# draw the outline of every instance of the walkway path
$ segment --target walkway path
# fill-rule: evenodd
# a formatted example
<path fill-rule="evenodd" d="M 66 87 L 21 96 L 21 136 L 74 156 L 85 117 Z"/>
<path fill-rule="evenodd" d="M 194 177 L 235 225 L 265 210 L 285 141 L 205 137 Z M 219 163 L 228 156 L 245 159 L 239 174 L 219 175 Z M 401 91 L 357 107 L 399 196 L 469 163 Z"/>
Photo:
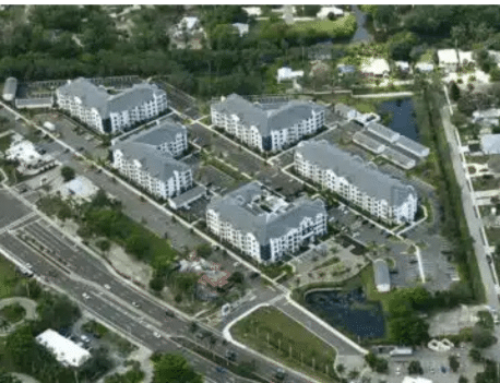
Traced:
<path fill-rule="evenodd" d="M 10 298 L 6 298 L 0 301 L 0 309 L 10 305 L 17 304 L 21 305 L 25 310 L 25 314 L 24 318 L 20 321 L 16 323 L 12 324 L 4 330 L 0 330 L 0 336 L 6 336 L 25 320 L 33 320 L 37 318 L 36 309 L 37 305 L 36 301 L 27 298 L 21 297 L 12 297 Z"/>
<path fill-rule="evenodd" d="M 39 381 L 28 375 L 20 373 L 12 373 L 12 375 L 20 380 L 21 380 L 22 383 L 40 383 Z"/>

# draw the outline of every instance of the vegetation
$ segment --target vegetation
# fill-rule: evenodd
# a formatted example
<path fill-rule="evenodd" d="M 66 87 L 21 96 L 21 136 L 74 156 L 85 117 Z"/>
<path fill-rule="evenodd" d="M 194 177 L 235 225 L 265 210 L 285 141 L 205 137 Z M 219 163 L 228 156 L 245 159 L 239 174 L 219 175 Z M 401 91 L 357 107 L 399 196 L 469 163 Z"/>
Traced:
<path fill-rule="evenodd" d="M 290 28 L 286 36 L 291 39 L 298 39 L 300 35 L 312 35 L 318 38 L 322 37 L 327 38 L 335 37 L 334 38 L 350 37 L 356 31 L 357 25 L 355 15 L 349 14 L 333 21 L 328 19 L 322 20 L 307 21 L 303 22 L 299 21 L 294 23 Z"/>
<path fill-rule="evenodd" d="M 329 366 L 333 365 L 335 358 L 335 350 L 313 335 L 299 323 L 293 320 L 276 309 L 270 307 L 259 309 L 240 321 L 233 327 L 232 332 L 235 338 L 253 348 L 296 368 L 299 364 L 304 370 L 319 376 L 333 378 L 335 377 L 335 373 Z M 323 374 L 328 371 L 327 376 Z"/>
<path fill-rule="evenodd" d="M 68 182 L 74 179 L 75 177 L 75 170 L 72 168 L 68 166 L 63 166 L 61 169 L 61 175 L 63 178 L 64 182 Z"/>
<path fill-rule="evenodd" d="M 182 355 L 174 354 L 165 354 L 161 355 L 154 355 L 152 359 L 154 363 L 154 374 L 153 383 L 175 382 L 178 383 L 202 383 L 203 379 L 201 375 L 197 374 Z"/>
<path fill-rule="evenodd" d="M 419 361 L 411 361 L 409 364 L 408 369 L 408 373 L 411 375 L 419 375 L 423 374 L 423 369 Z"/>
<path fill-rule="evenodd" d="M 371 369 L 378 373 L 388 373 L 389 368 L 388 365 L 388 361 L 385 359 L 377 357 L 376 355 L 371 352 L 366 355 L 365 356 L 365 360 Z"/>
<path fill-rule="evenodd" d="M 144 381 L 145 374 L 140 368 L 139 362 L 134 362 L 132 368 L 126 372 L 122 374 L 117 373 L 110 376 L 106 377 L 104 383 L 140 383 Z"/>
<path fill-rule="evenodd" d="M 0 311 L 0 317 L 1 317 L 10 323 L 16 323 L 20 321 L 25 317 L 26 311 L 23 306 L 17 303 L 3 307 Z"/>

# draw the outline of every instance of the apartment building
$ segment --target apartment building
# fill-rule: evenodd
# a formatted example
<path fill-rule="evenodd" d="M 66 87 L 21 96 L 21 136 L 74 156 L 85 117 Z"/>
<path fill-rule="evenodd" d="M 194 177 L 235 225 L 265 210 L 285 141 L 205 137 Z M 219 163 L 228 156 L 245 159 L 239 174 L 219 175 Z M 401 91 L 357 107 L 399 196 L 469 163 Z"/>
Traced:
<path fill-rule="evenodd" d="M 295 169 L 298 174 L 319 184 L 324 188 L 335 192 L 347 200 L 367 211 L 372 215 L 385 221 L 396 223 L 413 222 L 417 209 L 417 195 L 414 188 L 378 170 L 375 165 L 364 162 L 360 157 L 352 155 L 323 140 L 319 141 L 300 142 L 295 152 Z"/>
<path fill-rule="evenodd" d="M 296 252 L 303 244 L 327 233 L 327 212 L 323 201 L 304 198 L 299 199 L 291 204 L 266 192 L 258 182 L 252 182 L 245 185 L 223 197 L 214 198 L 207 207 L 206 218 L 208 229 L 219 238 L 228 242 L 246 254 L 260 262 L 272 263 L 281 259 L 284 254 Z"/>
<path fill-rule="evenodd" d="M 113 143 L 112 149 L 113 157 L 112 166 L 129 179 L 146 190 L 151 194 L 159 198 L 166 199 L 174 197 L 182 193 L 192 187 L 193 183 L 192 170 L 188 165 L 175 159 L 188 148 L 186 128 L 171 121 L 161 123 L 154 127 L 121 140 L 117 139 Z"/>
<path fill-rule="evenodd" d="M 263 151 L 277 151 L 297 142 L 305 136 L 315 133 L 324 125 L 325 115 L 325 108 L 312 102 L 296 101 L 291 101 L 274 105 L 263 105 L 251 102 L 233 93 L 219 102 L 212 104 L 211 111 L 212 123 L 222 128 L 228 133 L 235 136 L 248 145 Z"/>
<path fill-rule="evenodd" d="M 123 131 L 137 123 L 156 117 L 167 109 L 167 94 L 155 85 L 147 84 L 136 84 L 129 88 L 116 94 L 109 94 L 104 87 L 95 85 L 85 78 L 78 78 L 58 88 L 56 92 L 58 106 L 74 117 L 101 133 L 113 133 Z"/>

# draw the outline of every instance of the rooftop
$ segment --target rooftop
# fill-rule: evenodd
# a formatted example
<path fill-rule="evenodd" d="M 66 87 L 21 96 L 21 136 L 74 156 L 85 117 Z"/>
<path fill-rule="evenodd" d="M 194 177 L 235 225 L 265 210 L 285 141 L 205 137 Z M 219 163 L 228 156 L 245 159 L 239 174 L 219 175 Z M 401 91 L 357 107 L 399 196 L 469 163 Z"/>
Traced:
<path fill-rule="evenodd" d="M 396 132 L 391 129 L 384 126 L 376 122 L 371 122 L 366 125 L 368 131 L 390 142 L 394 142 L 396 140 L 400 137 L 400 134 Z"/>
<path fill-rule="evenodd" d="M 395 164 L 405 169 L 409 169 L 414 167 L 416 165 L 416 161 L 408 156 L 397 150 L 392 147 L 387 147 L 382 154 L 382 157 L 386 158 Z"/>
<path fill-rule="evenodd" d="M 367 163 L 360 158 L 342 150 L 324 140 L 319 141 L 307 141 L 299 143 L 295 152 L 302 154 L 308 160 L 316 164 L 321 168 L 326 169 L 330 169 L 338 175 L 343 177 L 349 182 L 357 186 L 359 190 L 379 200 L 385 200 L 392 206 L 397 206 L 406 201 L 409 195 L 417 196 L 414 188 L 410 185 L 406 185 L 397 179 L 387 174 L 380 171 L 371 163 Z"/>
<path fill-rule="evenodd" d="M 280 237 L 292 228 L 298 227 L 304 216 L 314 217 L 318 214 L 326 214 L 324 203 L 320 200 L 312 200 L 305 198 L 300 198 L 292 203 L 288 203 L 284 200 L 271 195 L 266 195 L 261 186 L 258 182 L 254 181 L 245 185 L 223 197 L 215 197 L 208 206 L 207 210 L 211 209 L 220 214 L 222 220 L 231 222 L 234 226 L 247 233 L 252 233 L 260 244 L 265 245 L 272 238 Z"/>
<path fill-rule="evenodd" d="M 378 154 L 382 153 L 385 149 L 385 145 L 384 145 L 378 141 L 368 136 L 364 133 L 361 131 L 359 131 L 354 134 L 353 139 L 354 142 L 366 148 L 366 149 Z"/>
<path fill-rule="evenodd" d="M 145 83 L 135 84 L 131 87 L 115 95 L 110 95 L 104 87 L 95 85 L 85 78 L 79 78 L 73 81 L 69 80 L 68 83 L 58 88 L 58 92 L 65 95 L 80 98 L 83 104 L 90 108 L 94 108 L 99 111 L 102 118 L 108 118 L 111 113 L 120 111 L 130 109 L 152 99 L 155 94 L 165 94 L 157 86 Z"/>
<path fill-rule="evenodd" d="M 459 58 L 455 49 L 443 49 L 437 51 L 438 58 L 439 62 L 440 65 L 445 64 L 458 64 L 459 62 Z"/>
<path fill-rule="evenodd" d="M 399 139 L 396 141 L 396 145 L 408 151 L 409 152 L 419 156 L 424 157 L 429 155 L 429 148 L 403 135 L 400 135 Z"/>
<path fill-rule="evenodd" d="M 32 107 L 50 107 L 53 105 L 54 101 L 53 97 L 39 97 L 35 98 L 16 98 L 15 103 L 15 104 L 17 108 Z"/>
<path fill-rule="evenodd" d="M 389 285 L 390 287 L 390 277 L 389 268 L 387 262 L 383 259 L 380 258 L 373 261 L 374 274 L 375 284 L 376 286 L 385 285 Z"/>
<path fill-rule="evenodd" d="M 260 132 L 262 136 L 266 137 L 270 135 L 272 130 L 281 130 L 289 127 L 299 121 L 311 118 L 313 112 L 325 111 L 324 107 L 312 102 L 298 101 L 289 101 L 274 108 L 264 108 L 259 104 L 251 102 L 236 94 L 232 94 L 220 102 L 212 104 L 212 108 L 220 113 L 236 115 L 245 126 L 255 126 Z"/>
<path fill-rule="evenodd" d="M 82 176 L 77 176 L 72 180 L 64 184 L 60 191 L 63 197 L 70 196 L 68 195 L 74 196 L 90 201 L 92 197 L 99 189 L 94 185 L 92 181 Z"/>
<path fill-rule="evenodd" d="M 57 361 L 66 366 L 79 367 L 85 363 L 92 356 L 88 351 L 51 329 L 50 328 L 36 337 L 37 342 L 45 347 L 53 354 Z"/>
<path fill-rule="evenodd" d="M 402 382 L 403 383 L 434 383 L 430 380 L 425 378 L 419 377 L 415 377 L 405 376 L 405 377 Z"/>
<path fill-rule="evenodd" d="M 485 134 L 480 137 L 482 151 L 487 154 L 496 154 L 500 153 L 500 134 Z"/>
<path fill-rule="evenodd" d="M 371 57 L 373 58 L 368 58 L 364 59 L 361 65 L 361 72 L 371 74 L 378 75 L 382 75 L 390 72 L 390 68 L 387 60 L 380 58 L 375 58 Z"/>

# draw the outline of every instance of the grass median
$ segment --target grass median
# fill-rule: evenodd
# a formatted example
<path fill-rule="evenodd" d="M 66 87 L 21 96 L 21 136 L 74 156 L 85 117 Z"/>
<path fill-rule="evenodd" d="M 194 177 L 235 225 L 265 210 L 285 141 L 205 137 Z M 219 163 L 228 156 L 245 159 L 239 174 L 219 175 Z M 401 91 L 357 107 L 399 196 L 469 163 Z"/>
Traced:
<path fill-rule="evenodd" d="M 271 307 L 265 307 L 257 310 L 237 323 L 231 330 L 232 335 L 240 342 L 245 344 L 259 352 L 280 362 L 292 368 L 314 377 L 324 382 L 331 381 L 336 381 L 336 376 L 333 368 L 336 355 L 334 348 L 330 346 L 307 330 L 303 325 L 290 318 L 279 310 Z"/>

